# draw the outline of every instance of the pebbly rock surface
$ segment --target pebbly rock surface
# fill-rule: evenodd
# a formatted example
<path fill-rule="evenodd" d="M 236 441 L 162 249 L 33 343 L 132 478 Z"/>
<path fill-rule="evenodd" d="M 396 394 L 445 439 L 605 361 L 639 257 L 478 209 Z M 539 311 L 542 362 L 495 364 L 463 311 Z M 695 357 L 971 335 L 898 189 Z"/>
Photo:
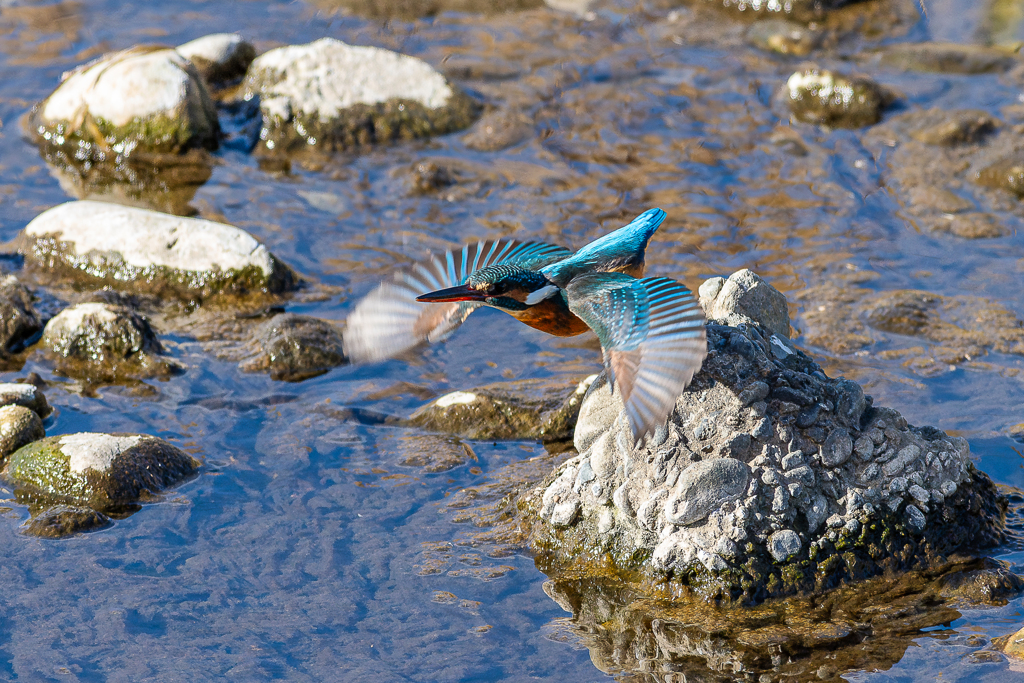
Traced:
<path fill-rule="evenodd" d="M 106 303 L 88 302 L 69 307 L 49 321 L 44 330 L 42 344 L 57 360 L 58 369 L 62 374 L 95 380 L 164 375 L 178 371 L 180 366 L 162 357 L 163 349 L 147 320 L 127 306 Z"/>
<path fill-rule="evenodd" d="M 913 427 L 895 410 L 874 406 L 855 381 L 827 377 L 809 357 L 755 321 L 727 327 L 712 319 L 707 326 L 709 355 L 690 387 L 679 398 L 668 425 L 634 450 L 618 394 L 612 395 L 603 374 L 591 386 L 582 404 L 574 438 L 579 455 L 563 464 L 527 504 L 540 520 L 532 542 L 551 564 L 577 567 L 607 555 L 621 569 L 695 589 L 706 597 L 726 602 L 751 602 L 807 590 L 825 590 L 846 581 L 933 564 L 950 554 L 995 545 L 1003 539 L 1006 504 L 989 478 L 973 466 L 967 441 L 930 427 Z"/>
<path fill-rule="evenodd" d="M 137 47 L 101 57 L 65 75 L 59 87 L 35 109 L 31 121 L 33 132 L 45 148 L 67 150 L 66 159 L 88 159 L 112 151 L 123 158 L 137 151 L 178 153 L 197 147 L 212 149 L 216 147 L 219 128 L 216 111 L 205 86 L 194 66 L 174 49 Z"/>
<path fill-rule="evenodd" d="M 277 48 L 261 55 L 251 64 L 245 82 L 245 98 L 258 97 L 264 124 L 259 137 L 267 150 L 298 151 L 304 149 L 339 150 L 396 140 L 428 137 L 466 128 L 476 117 L 478 107 L 470 98 L 448 83 L 444 76 L 422 60 L 375 47 L 352 46 L 331 38 L 324 38 L 309 44 Z"/>
<path fill-rule="evenodd" d="M 893 101 L 894 96 L 869 78 L 861 76 L 846 76 L 827 70 L 814 68 L 795 73 L 788 79 L 785 92 L 790 109 L 794 118 L 805 123 L 817 124 L 837 128 L 860 128 L 874 124 L 881 120 L 883 110 Z"/>
<path fill-rule="evenodd" d="M 33 297 L 30 291 L 11 275 L 0 275 L 0 352 L 17 352 L 32 342 L 43 326 L 40 316 L 33 306 Z"/>
<path fill-rule="evenodd" d="M 123 434 L 78 433 L 49 437 L 32 443 L 18 450 L 8 460 L 1 474 L 15 489 L 16 496 L 36 504 L 64 504 L 84 506 L 103 512 L 114 511 L 137 503 L 146 496 L 155 494 L 196 474 L 200 465 L 195 459 L 162 439 L 145 435 Z"/>
<path fill-rule="evenodd" d="M 555 386 L 544 380 L 531 380 L 494 384 L 470 390 L 452 392 L 432 401 L 419 409 L 411 416 L 409 423 L 426 429 L 457 435 L 467 439 L 491 440 L 514 439 L 551 441 L 562 441 L 571 439 L 583 397 L 596 375 L 583 380 L 567 397 L 565 387 Z"/>
<path fill-rule="evenodd" d="M 237 34 L 221 33 L 203 36 L 177 47 L 176 51 L 190 62 L 207 84 L 220 85 L 242 77 L 256 56 L 256 51 L 253 45 Z"/>
<path fill-rule="evenodd" d="M 31 409 L 18 405 L 7 405 L 0 408 L 0 462 L 4 462 L 9 455 L 25 445 L 45 437 L 45 430 L 38 414 Z"/>
<path fill-rule="evenodd" d="M 26 383 L 14 382 L 16 383 L 0 383 L 0 406 L 10 406 L 14 405 L 21 406 L 31 409 L 41 418 L 47 417 L 52 411 L 43 393 L 36 386 Z"/>
<path fill-rule="evenodd" d="M 200 219 L 184 218 L 149 210 L 102 202 L 84 200 L 65 203 L 45 211 L 30 222 L 19 238 L 19 250 L 26 256 L 26 266 L 45 281 L 67 281 L 89 287 L 108 286 L 113 289 L 189 298 L 204 297 L 219 293 L 279 292 L 296 286 L 297 277 L 252 236 L 237 227 Z"/>
<path fill-rule="evenodd" d="M 268 372 L 274 380 L 298 381 L 320 375 L 347 362 L 343 347 L 341 334 L 336 326 L 327 321 L 307 316 L 285 314 L 274 317 L 258 328 L 250 345 L 255 354 L 239 365 L 245 372 Z"/>

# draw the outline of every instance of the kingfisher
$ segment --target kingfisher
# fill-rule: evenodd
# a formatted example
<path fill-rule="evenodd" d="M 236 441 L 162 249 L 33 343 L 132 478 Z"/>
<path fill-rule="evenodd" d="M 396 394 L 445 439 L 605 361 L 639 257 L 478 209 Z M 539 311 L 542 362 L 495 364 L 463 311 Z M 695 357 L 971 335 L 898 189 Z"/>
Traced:
<path fill-rule="evenodd" d="M 599 339 L 611 386 L 620 392 L 635 444 L 666 421 L 678 397 L 700 367 L 707 352 L 703 313 L 693 293 L 677 281 L 661 277 L 643 278 L 647 244 L 667 215 L 657 207 L 646 211 L 625 226 L 586 245 L 574 253 L 562 246 L 504 238 L 482 242 L 442 253 L 400 270 L 361 301 L 348 318 L 343 338 L 347 355 L 354 361 L 375 361 L 395 356 L 423 342 L 438 342 L 448 338 L 474 310 L 486 305 L 503 311 L 530 326 L 556 336 L 575 336 L 592 329 Z"/>

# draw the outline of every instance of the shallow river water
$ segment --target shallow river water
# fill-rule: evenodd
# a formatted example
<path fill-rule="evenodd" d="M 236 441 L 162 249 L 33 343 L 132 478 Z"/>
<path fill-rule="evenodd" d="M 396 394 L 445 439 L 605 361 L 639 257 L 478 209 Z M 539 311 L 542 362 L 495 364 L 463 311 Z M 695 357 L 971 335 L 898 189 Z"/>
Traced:
<path fill-rule="evenodd" d="M 76 187 L 47 166 L 23 130 L 21 118 L 57 85 L 61 73 L 104 52 L 146 43 L 176 45 L 211 32 L 240 32 L 262 49 L 328 37 L 400 50 L 427 60 L 489 105 L 522 113 L 518 143 L 499 151 L 475 151 L 461 135 L 288 164 L 262 162 L 238 144 L 217 150 L 212 175 L 180 209 L 247 229 L 313 285 L 285 304 L 288 310 L 338 321 L 390 268 L 442 247 L 509 234 L 579 246 L 657 205 L 670 215 L 648 252 L 648 271 L 697 286 L 706 278 L 750 267 L 790 296 L 796 342 L 833 374 L 857 379 L 878 404 L 898 408 L 912 424 L 928 424 L 967 437 L 982 469 L 1001 485 L 1024 488 L 1024 446 L 1011 435 L 1024 418 L 1024 348 L 994 347 L 981 307 L 1001 306 L 1009 320 L 1024 318 L 1024 212 L 1017 199 L 965 183 L 954 190 L 1005 226 L 1004 235 L 970 240 L 942 230 L 906 188 L 933 164 L 867 130 L 832 130 L 791 122 L 778 93 L 802 60 L 760 52 L 743 38 L 750 21 L 692 6 L 614 0 L 566 12 L 542 7 L 491 15 L 451 12 L 424 19 L 360 17 L 327 0 L 284 1 L 46 2 L 0 0 L 0 240 L 10 240 L 38 213 L 72 197 Z M 485 488 L 506 468 L 536 458 L 542 476 L 555 458 L 534 442 L 464 443 L 357 417 L 370 412 L 404 416 L 436 394 L 498 381 L 541 377 L 569 385 L 600 369 L 600 353 L 592 338 L 549 338 L 496 312 L 482 311 L 449 342 L 403 360 L 341 368 L 298 384 L 240 371 L 228 338 L 202 329 L 197 316 L 154 321 L 171 353 L 188 371 L 169 380 L 85 390 L 32 352 L 0 381 L 38 373 L 57 412 L 46 432 L 144 432 L 168 438 L 204 462 L 201 475 L 108 529 L 55 542 L 18 532 L 29 511 L 12 501 L 1 515 L 0 679 L 35 681 L 493 681 L 685 680 L 595 666 L 583 634 L 542 588 L 546 579 L 525 552 L 473 534 L 479 520 L 447 502 Z M 866 51 L 891 42 L 937 40 L 976 43 L 1024 38 L 1013 22 L 1020 3 L 978 0 L 892 1 L 813 58 L 822 66 L 865 72 L 901 95 L 884 120 L 932 107 L 981 109 L 1005 121 L 1000 135 L 1021 134 L 1024 79 L 1019 72 L 980 74 L 921 73 L 879 66 Z M 1020 598 L 1005 606 L 962 610 L 962 617 L 914 638 L 897 664 L 845 673 L 853 681 L 1024 681 L 1003 658 L 974 655 L 990 640 L 1024 625 Z M 858 345 L 835 339 L 825 318 L 866 320 L 882 295 L 908 289 L 981 299 L 958 302 L 961 328 L 976 323 L 969 352 L 947 340 L 867 326 Z M 465 448 L 473 458 L 449 471 L 431 472 L 414 457 L 426 449 Z M 423 187 L 420 168 L 430 163 L 448 170 L 455 184 Z M 1013 544 L 993 553 L 1024 570 L 1024 554 Z"/>

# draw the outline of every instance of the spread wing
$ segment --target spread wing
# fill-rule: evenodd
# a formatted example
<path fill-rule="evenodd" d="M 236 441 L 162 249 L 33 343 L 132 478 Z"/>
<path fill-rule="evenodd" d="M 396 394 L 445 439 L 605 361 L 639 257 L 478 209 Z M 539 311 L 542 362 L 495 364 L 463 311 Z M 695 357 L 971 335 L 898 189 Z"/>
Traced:
<path fill-rule="evenodd" d="M 434 255 L 424 261 L 399 270 L 359 302 L 347 319 L 344 341 L 346 355 L 354 362 L 384 360 L 425 342 L 443 341 L 481 304 L 477 302 L 454 302 L 446 304 L 426 304 L 415 302 L 416 297 L 429 292 L 464 284 L 472 273 L 484 267 L 500 264 L 514 264 L 534 270 L 567 257 L 571 252 L 563 247 L 537 242 L 523 242 L 511 239 L 486 241 Z"/>
<path fill-rule="evenodd" d="M 703 312 L 692 292 L 673 280 L 659 277 L 639 280 L 620 273 L 598 273 L 576 277 L 566 289 L 569 308 L 596 332 L 600 340 L 610 379 L 620 392 L 633 435 L 636 442 L 665 422 L 679 396 L 699 369 L 707 353 L 706 335 Z"/>

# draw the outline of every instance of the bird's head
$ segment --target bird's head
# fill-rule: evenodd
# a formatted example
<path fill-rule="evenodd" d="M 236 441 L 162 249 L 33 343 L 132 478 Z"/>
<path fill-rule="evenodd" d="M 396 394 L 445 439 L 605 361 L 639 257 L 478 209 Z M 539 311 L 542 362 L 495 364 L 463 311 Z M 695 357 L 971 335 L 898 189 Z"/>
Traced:
<path fill-rule="evenodd" d="M 504 264 L 486 267 L 474 272 L 463 285 L 427 293 L 416 298 L 419 302 L 445 302 L 474 301 L 511 312 L 522 311 L 556 294 L 560 290 L 539 273 L 519 266 Z"/>

